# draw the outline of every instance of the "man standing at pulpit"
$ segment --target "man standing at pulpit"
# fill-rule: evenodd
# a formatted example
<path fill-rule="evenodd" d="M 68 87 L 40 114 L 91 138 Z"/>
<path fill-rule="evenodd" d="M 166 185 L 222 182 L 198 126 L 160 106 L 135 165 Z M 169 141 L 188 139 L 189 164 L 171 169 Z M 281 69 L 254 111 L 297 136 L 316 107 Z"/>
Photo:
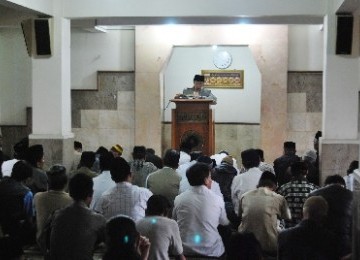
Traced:
<path fill-rule="evenodd" d="M 183 90 L 183 94 L 187 96 L 191 96 L 195 98 L 202 98 L 209 99 L 213 100 L 213 102 L 214 106 L 217 102 L 217 98 L 211 93 L 211 90 L 203 88 L 204 84 L 204 76 L 202 75 L 195 75 L 193 80 L 194 84 L 192 88 L 187 88 Z"/>

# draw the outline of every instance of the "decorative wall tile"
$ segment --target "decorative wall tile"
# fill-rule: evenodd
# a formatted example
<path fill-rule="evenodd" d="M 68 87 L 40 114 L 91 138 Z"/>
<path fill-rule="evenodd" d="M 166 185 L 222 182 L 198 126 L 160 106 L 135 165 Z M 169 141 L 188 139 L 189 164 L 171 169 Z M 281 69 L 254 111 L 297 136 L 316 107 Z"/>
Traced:
<path fill-rule="evenodd" d="M 354 160 L 358 160 L 359 156 L 359 146 L 358 142 L 353 144 L 322 144 L 321 149 L 320 166 L 322 170 L 321 173 L 321 180 L 324 181 L 327 176 L 331 175 L 338 174 L 343 176 L 346 175 L 346 170 L 350 164 Z"/>
<path fill-rule="evenodd" d="M 307 111 L 306 94 L 307 93 L 288 93 L 288 97 L 287 101 L 288 103 L 287 108 L 287 112 L 289 113 L 293 113 L 293 112 L 297 113 L 301 112 L 305 112 Z"/>
<path fill-rule="evenodd" d="M 99 110 L 81 110 L 81 126 L 84 128 L 97 128 L 99 125 Z"/>
<path fill-rule="evenodd" d="M 134 91 L 118 91 L 117 96 L 117 110 L 119 111 L 123 110 L 127 110 L 130 108 L 134 109 L 135 107 L 135 95 Z"/>
<path fill-rule="evenodd" d="M 322 129 L 322 113 L 320 112 L 315 112 L 311 113 L 306 113 L 306 131 L 309 131 L 314 133 L 314 137 L 316 132 Z"/>
<path fill-rule="evenodd" d="M 134 92 L 135 86 L 135 79 L 134 72 L 98 72 L 97 90 L 71 90 L 72 108 L 72 127 L 77 128 L 81 127 L 81 121 L 80 110 L 117 110 L 118 100 L 118 95 L 123 100 L 123 96 L 127 97 L 128 93 L 123 95 L 118 93 L 119 91 L 130 92 Z M 127 100 L 126 103 L 132 103 Z"/>
<path fill-rule="evenodd" d="M 288 122 L 287 127 L 288 131 L 306 131 L 306 113 L 289 113 L 288 116 Z"/>
<path fill-rule="evenodd" d="M 322 92 L 314 92 L 310 91 L 306 93 L 306 106 L 307 112 L 322 112 Z"/>

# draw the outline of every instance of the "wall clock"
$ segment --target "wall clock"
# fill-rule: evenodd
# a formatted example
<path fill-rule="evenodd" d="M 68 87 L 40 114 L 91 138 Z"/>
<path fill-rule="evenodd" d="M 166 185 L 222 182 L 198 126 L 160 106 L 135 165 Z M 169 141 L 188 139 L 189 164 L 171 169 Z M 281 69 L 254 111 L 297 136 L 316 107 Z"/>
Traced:
<path fill-rule="evenodd" d="M 218 51 L 220 52 L 216 52 L 213 57 L 213 63 L 217 68 L 221 69 L 225 69 L 229 67 L 231 65 L 232 61 L 232 57 L 230 53 L 226 51 Z"/>

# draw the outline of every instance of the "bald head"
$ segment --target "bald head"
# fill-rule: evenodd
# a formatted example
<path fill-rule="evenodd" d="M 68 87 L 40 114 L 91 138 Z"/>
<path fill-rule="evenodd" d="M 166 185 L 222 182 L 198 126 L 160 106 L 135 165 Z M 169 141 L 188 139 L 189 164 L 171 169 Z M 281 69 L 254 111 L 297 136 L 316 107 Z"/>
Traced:
<path fill-rule="evenodd" d="M 326 217 L 328 210 L 328 204 L 324 198 L 320 196 L 315 196 L 308 198 L 305 202 L 303 206 L 303 218 L 313 220 L 318 222 L 322 221 L 324 217 Z"/>

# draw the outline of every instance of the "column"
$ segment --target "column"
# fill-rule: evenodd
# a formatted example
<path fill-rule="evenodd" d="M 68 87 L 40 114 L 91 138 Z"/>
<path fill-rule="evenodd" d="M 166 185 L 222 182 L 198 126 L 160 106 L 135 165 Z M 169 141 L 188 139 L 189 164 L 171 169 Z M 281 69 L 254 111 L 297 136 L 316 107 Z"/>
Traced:
<path fill-rule="evenodd" d="M 328 14 L 324 20 L 324 27 L 325 31 L 324 38 L 324 50 L 323 93 L 323 135 L 320 142 L 320 154 L 321 182 L 323 182 L 327 176 L 335 174 L 345 175 L 348 167 L 352 160 L 358 160 L 359 156 L 358 120 L 359 86 L 359 78 L 358 41 L 354 39 L 352 55 L 335 55 L 336 33 L 336 22 L 337 18 L 335 14 Z M 358 19 L 354 18 L 354 34 L 353 39 L 359 36 Z"/>
<path fill-rule="evenodd" d="M 71 94 L 70 71 L 70 20 L 59 17 L 54 17 L 50 26 L 51 30 L 52 44 L 52 56 L 49 58 L 32 58 L 32 93 L 33 115 L 33 123 L 32 134 L 29 136 L 30 140 L 30 144 L 40 143 L 44 146 L 45 160 L 46 166 L 50 166 L 57 163 L 63 164 L 69 169 L 73 155 L 73 146 L 74 136 L 71 130 Z"/>

